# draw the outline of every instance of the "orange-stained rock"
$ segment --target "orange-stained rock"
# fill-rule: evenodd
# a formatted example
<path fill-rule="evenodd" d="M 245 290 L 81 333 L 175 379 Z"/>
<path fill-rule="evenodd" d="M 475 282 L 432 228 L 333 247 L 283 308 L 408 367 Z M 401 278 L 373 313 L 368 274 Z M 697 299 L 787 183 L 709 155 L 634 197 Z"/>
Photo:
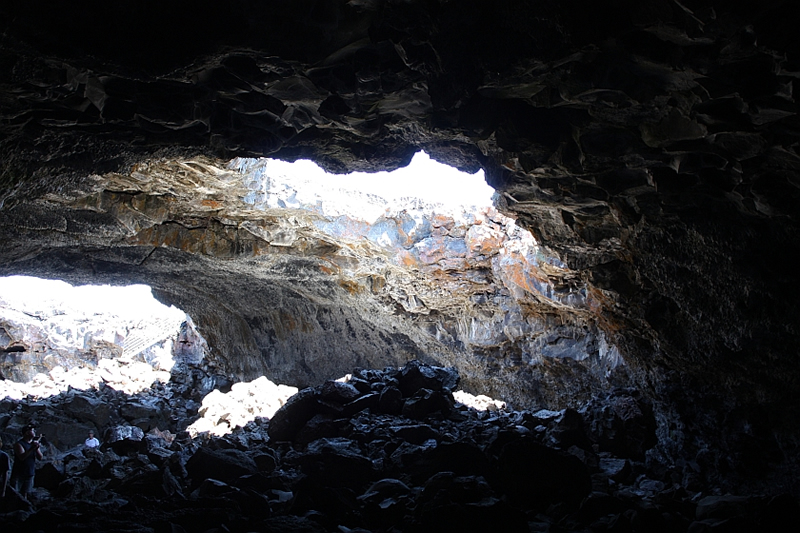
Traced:
<path fill-rule="evenodd" d="M 208 199 L 204 199 L 199 203 L 204 207 L 209 207 L 213 209 L 220 209 L 224 207 L 224 202 L 215 200 Z"/>
<path fill-rule="evenodd" d="M 364 291 L 364 287 L 355 281 L 349 280 L 340 280 L 339 285 L 346 290 L 349 294 L 353 295 L 358 294 Z"/>
<path fill-rule="evenodd" d="M 507 239 L 506 234 L 489 224 L 472 225 L 466 233 L 465 240 L 468 251 L 468 257 L 487 256 L 496 255 L 499 251 L 501 246 Z"/>
<path fill-rule="evenodd" d="M 452 229 L 455 224 L 455 222 L 453 218 L 449 216 L 439 214 L 435 214 L 431 219 L 431 223 L 434 228 L 444 228 L 448 230 Z"/>
<path fill-rule="evenodd" d="M 396 250 L 395 258 L 395 262 L 400 266 L 411 268 L 419 268 L 421 263 L 417 258 L 411 251 L 403 249 Z"/>

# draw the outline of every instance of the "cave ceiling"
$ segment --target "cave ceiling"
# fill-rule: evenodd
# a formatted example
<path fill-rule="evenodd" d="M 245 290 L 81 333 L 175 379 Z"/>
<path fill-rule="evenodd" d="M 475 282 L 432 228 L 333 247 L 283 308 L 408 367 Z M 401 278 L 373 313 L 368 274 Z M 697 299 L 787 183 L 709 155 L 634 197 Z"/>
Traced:
<path fill-rule="evenodd" d="M 268 2 L 160 3 L 25 2 L 0 7 L 4 29 L 0 47 L 0 273 L 110 282 L 151 282 L 160 298 L 182 306 L 234 351 L 249 352 L 273 340 L 256 338 L 255 311 L 237 323 L 246 308 L 315 305 L 297 281 L 318 276 L 317 259 L 340 246 L 306 236 L 301 253 L 268 253 L 271 274 L 253 277 L 253 246 L 236 237 L 242 213 L 226 216 L 213 194 L 192 197 L 191 191 L 213 191 L 220 173 L 234 157 L 310 158 L 330 172 L 391 170 L 407 164 L 418 150 L 469 173 L 484 168 L 498 210 L 532 232 L 539 243 L 567 266 L 574 284 L 592 292 L 597 304 L 590 319 L 572 319 L 576 328 L 590 325 L 620 348 L 628 381 L 654 397 L 673 399 L 664 409 L 698 426 L 715 427 L 797 405 L 798 288 L 797 283 L 800 122 L 796 97 L 800 67 L 796 13 L 791 2 L 642 1 L 588 2 L 297 0 Z M 371 334 L 412 358 L 421 345 L 400 332 L 374 332 L 357 319 L 365 344 L 354 351 L 370 352 Z M 168 224 L 177 233 L 203 228 L 204 240 L 180 246 L 163 246 Z M 345 285 L 321 281 L 315 298 L 329 290 L 328 314 Z M 146 218 L 151 240 L 131 242 Z M 177 169 L 153 186 L 153 171 L 171 166 Z M 252 296 L 266 286 L 283 288 L 265 300 Z M 794 429 L 794 417 L 780 415 L 777 424 Z M 231 249 L 249 251 L 246 259 L 231 257 Z M 545 323 L 561 315 L 551 310 Z"/>

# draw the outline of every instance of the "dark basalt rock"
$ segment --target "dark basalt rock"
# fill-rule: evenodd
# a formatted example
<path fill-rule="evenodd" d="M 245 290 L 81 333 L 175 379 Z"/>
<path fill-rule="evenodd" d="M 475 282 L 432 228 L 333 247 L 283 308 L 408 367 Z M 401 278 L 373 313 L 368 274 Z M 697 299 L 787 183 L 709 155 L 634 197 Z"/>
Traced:
<path fill-rule="evenodd" d="M 348 383 L 329 381 L 324 384 L 319 392 L 320 392 L 320 401 L 332 402 L 342 404 L 347 404 L 361 396 L 361 392 L 354 386 Z"/>
<path fill-rule="evenodd" d="M 405 400 L 402 409 L 403 416 L 414 419 L 422 420 L 432 414 L 437 412 L 446 414 L 450 407 L 447 397 L 440 392 L 422 388 L 413 392 L 413 396 Z"/>
<path fill-rule="evenodd" d="M 334 488 L 347 487 L 355 490 L 360 489 L 373 478 L 373 466 L 371 461 L 362 455 L 360 447 L 353 441 L 343 438 L 321 438 L 309 443 L 304 451 L 295 456 L 288 454 L 285 459 L 290 464 L 296 464 L 307 478 L 309 483 L 315 487 L 329 487 Z"/>
<path fill-rule="evenodd" d="M 289 441 L 293 439 L 298 432 L 308 421 L 312 419 L 319 405 L 318 396 L 318 392 L 313 389 L 304 389 L 290 398 L 274 415 L 270 421 L 269 434 L 271 439 L 279 441 Z"/>
<path fill-rule="evenodd" d="M 519 438 L 505 445 L 498 459 L 499 482 L 511 502 L 524 508 L 545 508 L 553 502 L 566 502 L 576 506 L 590 492 L 591 484 L 589 473 L 584 464 L 574 457 L 544 446 L 531 439 Z"/>
<path fill-rule="evenodd" d="M 396 387 L 389 385 L 382 390 L 380 394 L 378 406 L 381 412 L 388 414 L 400 414 L 404 406 L 403 395 L 401 391 Z"/>
<path fill-rule="evenodd" d="M 797 499 L 789 495 L 759 496 L 713 495 L 714 487 L 691 493 L 670 479 L 671 473 L 601 451 L 599 460 L 592 452 L 553 438 L 555 428 L 588 428 L 585 438 L 597 439 L 591 428 L 603 428 L 609 411 L 620 408 L 614 397 L 599 399 L 583 412 L 478 412 L 450 400 L 450 410 L 430 412 L 418 420 L 368 407 L 336 420 L 328 414 L 335 397 L 356 406 L 360 398 L 376 396 L 371 387 L 353 397 L 354 386 L 327 383 L 299 392 L 278 420 L 282 429 L 291 417 L 295 440 L 270 440 L 272 421 L 258 419 L 224 437 L 201 436 L 194 441 L 176 438 L 167 446 L 166 432 L 154 430 L 143 437 L 147 454 L 130 447 L 121 452 L 72 449 L 48 458 L 38 467 L 35 507 L 27 507 L 14 491 L 0 505 L 0 523 L 16 531 L 114 531 L 128 525 L 143 531 L 439 531 L 457 528 L 466 531 L 547 531 L 725 531 L 734 526 L 763 531 L 796 519 Z M 421 382 L 446 398 L 452 371 L 415 362 L 411 371 L 438 377 Z M 353 373 L 386 390 L 405 369 L 391 369 Z M 108 433 L 119 438 L 136 433 L 136 427 L 121 426 Z M 522 424 L 535 420 L 553 426 L 533 432 Z M 337 435 L 328 435 L 321 421 L 335 422 Z M 110 413 L 114 418 L 127 408 L 122 401 Z M 144 402 L 156 400 L 145 393 L 135 399 Z M 60 400 L 42 402 L 47 409 Z M 408 393 L 432 392 L 424 387 Z M 304 416 L 292 419 L 295 408 Z M 158 393 L 179 392 L 170 390 L 171 384 Z"/>
<path fill-rule="evenodd" d="M 108 404 L 99 399 L 88 396 L 77 395 L 66 405 L 65 413 L 79 420 L 92 423 L 95 428 L 102 427 L 109 423 L 110 412 L 110 408 Z"/>
<path fill-rule="evenodd" d="M 146 447 L 144 440 L 144 433 L 140 427 L 125 425 L 123 426 L 115 426 L 108 428 L 103 436 L 103 441 L 117 453 L 125 454 L 131 451 L 144 451 Z"/>
<path fill-rule="evenodd" d="M 410 361 L 402 370 L 398 375 L 399 387 L 404 397 L 409 397 L 413 396 L 421 389 L 426 389 L 435 392 L 447 391 L 452 393 L 458 387 L 459 379 L 458 375 L 453 367 L 448 369 L 426 365 L 417 361 Z"/>
<path fill-rule="evenodd" d="M 232 481 L 246 475 L 255 473 L 257 469 L 255 461 L 243 452 L 235 449 L 221 450 L 210 450 L 200 447 L 186 463 L 185 468 L 191 478 L 199 481 L 209 478 L 223 482 Z"/>
<path fill-rule="evenodd" d="M 594 437 L 601 451 L 611 452 L 620 457 L 625 457 L 641 461 L 645 459 L 645 452 L 657 444 L 656 431 L 656 421 L 652 411 L 652 406 L 636 391 L 619 391 L 603 400 L 597 400 L 589 403 L 582 411 L 586 414 L 590 413 L 591 423 L 590 432 Z M 596 412 L 596 406 L 601 406 Z"/>

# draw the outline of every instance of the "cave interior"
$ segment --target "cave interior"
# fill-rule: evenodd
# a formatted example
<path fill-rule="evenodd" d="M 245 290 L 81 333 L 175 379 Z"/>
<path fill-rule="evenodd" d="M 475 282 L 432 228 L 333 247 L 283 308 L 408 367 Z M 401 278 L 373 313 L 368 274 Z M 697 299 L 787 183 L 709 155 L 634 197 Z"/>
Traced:
<path fill-rule="evenodd" d="M 355 369 L 400 366 L 412 360 L 456 368 L 466 389 L 495 397 L 521 409 L 572 409 L 620 390 L 635 390 L 652 405 L 657 440 L 648 453 L 653 461 L 698 465 L 724 491 L 799 495 L 800 316 L 796 261 L 800 254 L 800 117 L 795 96 L 800 77 L 797 13 L 789 0 L 754 2 L 682 0 L 528 2 L 464 0 L 326 0 L 134 3 L 31 1 L 0 6 L 4 29 L 0 50 L 0 275 L 31 275 L 73 283 L 148 284 L 160 301 L 186 310 L 209 343 L 209 358 L 232 379 L 268 378 L 299 387 L 318 385 Z M 493 214 L 471 229 L 445 221 L 421 237 L 441 239 L 443 261 L 383 259 L 373 248 L 319 232 L 319 220 L 306 213 L 243 203 L 242 184 L 258 158 L 310 159 L 330 173 L 393 170 L 404 166 L 419 151 L 470 174 L 482 169 L 495 192 Z M 541 262 L 534 264 L 488 259 L 471 248 L 448 264 L 448 243 L 478 229 L 504 228 L 505 218 L 533 234 Z M 404 233 L 408 250 L 422 242 Z"/>

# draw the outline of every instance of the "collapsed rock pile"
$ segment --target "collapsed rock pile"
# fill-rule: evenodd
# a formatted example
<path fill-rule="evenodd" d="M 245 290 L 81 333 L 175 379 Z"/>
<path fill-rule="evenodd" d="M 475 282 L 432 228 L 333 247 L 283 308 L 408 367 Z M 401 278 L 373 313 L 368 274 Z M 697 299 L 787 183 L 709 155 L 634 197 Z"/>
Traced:
<path fill-rule="evenodd" d="M 18 439 L 21 430 L 27 423 L 33 423 L 44 437 L 49 457 L 82 444 L 89 430 L 101 437 L 107 428 L 118 426 L 134 426 L 145 432 L 156 429 L 180 432 L 196 418 L 202 398 L 217 387 L 227 384 L 223 378 L 209 374 L 198 368 L 194 368 L 189 372 L 177 374 L 169 382 L 155 381 L 149 387 L 134 394 L 128 392 L 127 386 L 134 382 L 127 380 L 106 382 L 94 372 L 80 373 L 98 380 L 93 388 L 88 388 L 85 383 L 81 388 L 70 387 L 55 395 L 27 396 L 21 399 L 9 395 L 0 401 L 0 434 L 7 445 Z M 42 394 L 43 388 L 38 387 L 36 391 Z"/>
<path fill-rule="evenodd" d="M 206 433 L 193 440 L 187 431 L 175 433 L 128 424 L 111 427 L 100 450 L 72 450 L 42 463 L 37 473 L 37 498 L 33 509 L 14 497 L 4 502 L 0 521 L 18 532 L 51 531 L 120 532 L 379 531 L 706 531 L 773 530 L 800 510 L 792 497 L 742 497 L 688 492 L 676 479 L 676 469 L 652 468 L 645 461 L 645 452 L 654 442 L 654 422 L 647 405 L 633 391 L 622 391 L 582 412 L 576 410 L 524 412 L 506 410 L 476 411 L 453 400 L 459 377 L 453 370 L 412 362 L 401 369 L 357 370 L 345 381 L 332 381 L 296 393 L 269 420 L 259 418 L 221 438 Z"/>

